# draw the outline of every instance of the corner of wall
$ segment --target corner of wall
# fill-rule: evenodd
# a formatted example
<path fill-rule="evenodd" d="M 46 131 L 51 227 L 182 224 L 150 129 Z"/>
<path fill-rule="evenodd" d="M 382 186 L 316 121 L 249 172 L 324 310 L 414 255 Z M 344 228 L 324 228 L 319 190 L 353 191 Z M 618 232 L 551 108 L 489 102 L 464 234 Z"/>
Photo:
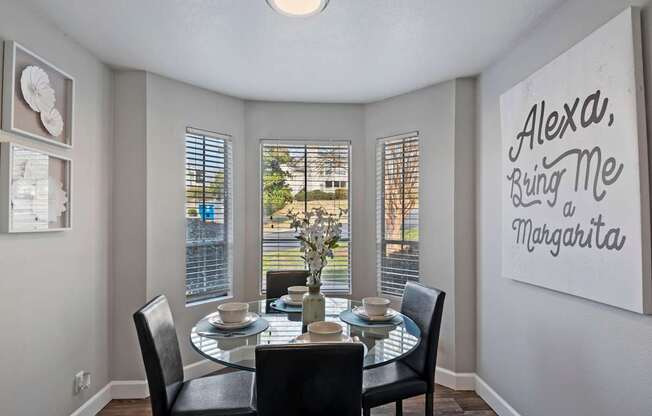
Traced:
<path fill-rule="evenodd" d="M 110 376 L 112 380 L 140 379 L 144 377 L 138 344 L 130 315 L 146 301 L 146 265 L 144 261 L 146 254 L 146 120 L 146 74 L 141 71 L 115 71 L 114 76 L 114 120 L 113 161 L 114 165 L 112 183 L 112 221 L 113 231 L 111 244 L 113 276 L 110 351 Z"/>
<path fill-rule="evenodd" d="M 476 270 L 475 247 L 476 242 L 475 171 L 475 146 L 476 136 L 475 97 L 476 83 L 474 78 L 455 79 L 454 114 L 454 126 L 455 130 L 454 145 L 454 245 L 455 267 L 455 295 L 453 299 L 455 312 L 455 372 L 475 372 L 476 350 Z"/>

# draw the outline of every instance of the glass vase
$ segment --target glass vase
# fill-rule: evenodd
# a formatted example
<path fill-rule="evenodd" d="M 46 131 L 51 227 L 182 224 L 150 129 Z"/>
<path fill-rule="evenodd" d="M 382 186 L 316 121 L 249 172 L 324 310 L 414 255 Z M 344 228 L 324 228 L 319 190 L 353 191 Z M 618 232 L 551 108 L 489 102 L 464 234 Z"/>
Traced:
<path fill-rule="evenodd" d="M 306 331 L 306 327 L 311 323 L 325 320 L 325 297 L 320 291 L 321 283 L 307 286 L 309 289 L 308 293 L 304 294 L 302 304 L 302 323 L 304 328 L 304 332 Z"/>

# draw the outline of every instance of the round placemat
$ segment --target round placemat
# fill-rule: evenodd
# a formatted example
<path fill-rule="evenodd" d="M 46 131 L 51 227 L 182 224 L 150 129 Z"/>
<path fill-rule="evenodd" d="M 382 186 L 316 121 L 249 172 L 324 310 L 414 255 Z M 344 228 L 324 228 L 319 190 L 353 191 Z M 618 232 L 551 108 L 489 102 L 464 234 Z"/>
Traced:
<path fill-rule="evenodd" d="M 214 338 L 227 338 L 231 339 L 236 338 L 243 338 L 253 336 L 266 330 L 269 326 L 269 322 L 265 318 L 260 317 L 253 323 L 249 326 L 244 328 L 229 330 L 222 330 L 217 328 L 210 324 L 207 316 L 197 323 L 196 327 L 196 331 L 199 335 Z"/>
<path fill-rule="evenodd" d="M 297 306 L 289 305 L 284 302 L 280 299 L 276 299 L 270 303 L 270 306 L 274 309 L 282 312 L 291 313 L 301 313 L 302 311 L 302 306 Z"/>
<path fill-rule="evenodd" d="M 363 327 L 373 328 L 384 327 L 394 327 L 401 324 L 403 321 L 402 315 L 400 313 L 389 321 L 379 322 L 373 322 L 367 321 L 361 318 L 354 313 L 350 310 L 345 310 L 340 313 L 339 317 L 342 321 L 354 326 Z"/>

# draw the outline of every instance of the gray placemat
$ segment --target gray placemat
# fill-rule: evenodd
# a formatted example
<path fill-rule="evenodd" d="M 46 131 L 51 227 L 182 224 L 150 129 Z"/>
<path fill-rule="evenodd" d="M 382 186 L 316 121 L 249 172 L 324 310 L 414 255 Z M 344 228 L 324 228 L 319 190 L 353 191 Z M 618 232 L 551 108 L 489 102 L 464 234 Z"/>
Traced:
<path fill-rule="evenodd" d="M 339 317 L 342 321 L 354 326 L 363 327 L 373 328 L 384 327 L 395 327 L 399 325 L 403 322 L 402 314 L 396 314 L 398 315 L 388 321 L 380 322 L 373 322 L 367 321 L 361 318 L 354 313 L 350 310 L 345 310 L 340 313 Z"/>
<path fill-rule="evenodd" d="M 283 312 L 290 313 L 301 313 L 302 311 L 302 306 L 297 306 L 289 305 L 284 302 L 280 299 L 271 302 L 270 305 L 273 309 Z"/>
<path fill-rule="evenodd" d="M 215 327 L 208 322 L 208 316 L 199 321 L 196 326 L 196 331 L 199 335 L 214 338 L 227 338 L 229 339 L 249 337 L 265 331 L 269 326 L 269 322 L 264 318 L 260 317 L 252 324 L 244 328 L 229 330 L 221 330 Z"/>

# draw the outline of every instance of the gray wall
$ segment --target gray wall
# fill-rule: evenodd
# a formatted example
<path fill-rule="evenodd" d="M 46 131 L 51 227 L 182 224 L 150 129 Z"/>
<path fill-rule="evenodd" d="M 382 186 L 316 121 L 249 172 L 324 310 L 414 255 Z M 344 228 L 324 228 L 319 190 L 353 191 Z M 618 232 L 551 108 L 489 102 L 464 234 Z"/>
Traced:
<path fill-rule="evenodd" d="M 352 254 L 353 298 L 376 294 L 375 232 L 375 138 L 403 131 L 421 130 L 422 136 L 422 187 L 421 258 L 424 283 L 442 288 L 449 293 L 443 332 L 440 365 L 455 371 L 473 371 L 475 355 L 475 293 L 473 260 L 474 204 L 464 201 L 473 200 L 473 112 L 475 96 L 474 83 L 468 79 L 449 82 L 371 105 L 246 102 L 151 74 L 120 71 L 116 77 L 116 145 L 128 138 L 128 156 L 116 155 L 116 184 L 120 175 L 137 175 L 140 179 L 124 188 L 116 186 L 116 245 L 121 231 L 138 234 L 133 239 L 134 249 L 115 248 L 141 263 L 116 274 L 116 292 L 115 329 L 114 379 L 142 379 L 144 375 L 129 315 L 142 303 L 160 293 L 168 295 L 176 321 L 184 362 L 188 364 L 199 359 L 187 343 L 187 334 L 195 321 L 215 308 L 215 302 L 186 308 L 184 294 L 184 165 L 183 136 L 187 126 L 230 134 L 234 136 L 235 180 L 235 299 L 259 299 L 260 266 L 260 138 L 350 139 L 352 144 Z M 131 219 L 117 215 L 119 204 L 145 211 Z M 466 254 L 456 259 L 455 247 Z M 132 198 L 140 199 L 137 204 L 131 204 Z M 125 191 L 130 196 L 119 197 Z"/>
<path fill-rule="evenodd" d="M 501 249 L 500 244 L 501 146 L 499 100 L 501 94 L 576 43 L 633 2 L 622 0 L 574 0 L 565 3 L 480 76 L 478 95 L 478 170 L 477 174 L 478 224 L 478 331 L 477 372 L 486 382 L 523 415 L 540 416 L 555 414 L 583 416 L 610 415 L 649 415 L 652 408 L 652 317 L 639 315 L 590 301 L 502 278 L 500 274 Z M 648 127 L 651 126 L 652 69 L 652 9 L 646 4 L 643 15 L 644 47 L 647 88 Z"/>
<path fill-rule="evenodd" d="M 109 310 L 111 169 L 112 123 L 112 75 L 109 69 L 51 25 L 33 13 L 21 2 L 0 0 L 0 40 L 16 40 L 74 76 L 76 81 L 75 145 L 70 151 L 0 132 L 0 140 L 13 140 L 74 159 L 73 180 L 73 231 L 14 235 L 0 234 L 0 331 L 2 338 L 0 345 L 0 415 L 66 415 L 76 409 L 109 381 Z M 73 395 L 73 377 L 80 369 L 92 372 L 92 384 L 90 389 L 78 395 Z"/>
<path fill-rule="evenodd" d="M 146 228 L 147 208 L 145 195 L 147 190 L 147 160 L 146 73 L 137 71 L 115 73 L 115 102 L 113 191 L 112 206 L 113 224 L 112 246 L 113 260 L 112 298 L 111 355 L 111 380 L 142 379 L 144 372 L 140 364 L 140 352 L 131 314 L 146 302 L 146 254 L 147 243 Z"/>
<path fill-rule="evenodd" d="M 475 372 L 476 340 L 476 271 L 475 252 L 476 238 L 475 169 L 476 165 L 475 152 L 476 130 L 475 126 L 476 84 L 474 79 L 465 78 L 456 80 L 455 113 L 454 196 L 454 240 L 455 288 L 454 297 L 447 300 L 455 302 L 455 363 L 454 370 L 459 373 Z"/>
<path fill-rule="evenodd" d="M 369 217 L 375 216 L 375 149 L 377 138 L 418 130 L 420 135 L 421 170 L 420 175 L 420 274 L 424 284 L 442 289 L 447 292 L 439 349 L 438 366 L 457 372 L 473 371 L 475 351 L 474 346 L 475 314 L 471 304 L 475 302 L 474 269 L 457 264 L 456 249 L 472 248 L 474 241 L 473 220 L 475 213 L 473 204 L 467 202 L 461 210 L 456 210 L 461 198 L 473 193 L 473 157 L 463 153 L 473 146 L 473 115 L 466 114 L 462 109 L 474 106 L 475 94 L 473 80 L 453 80 L 366 106 L 365 126 L 367 143 L 366 166 L 366 187 L 369 191 L 368 197 Z M 372 278 L 375 284 L 375 255 L 373 250 L 363 261 L 373 272 Z M 461 291 L 456 287 L 461 284 Z"/>
<path fill-rule="evenodd" d="M 184 138 L 187 126 L 229 134 L 233 137 L 234 172 L 234 299 L 242 299 L 244 290 L 243 266 L 244 228 L 244 182 L 244 104 L 242 100 L 232 98 L 142 71 L 116 71 L 116 143 L 114 212 L 115 278 L 114 291 L 112 380 L 143 380 L 145 376 L 131 314 L 148 300 L 160 294 L 166 294 L 174 316 L 184 363 L 188 364 L 200 360 L 188 342 L 188 335 L 195 321 L 215 310 L 216 302 L 185 306 L 185 193 L 185 155 Z"/>
<path fill-rule="evenodd" d="M 115 301 L 113 333 L 113 380 L 137 380 L 145 378 L 130 315 L 148 299 L 162 293 L 168 297 L 176 322 L 184 363 L 188 364 L 200 360 L 187 341 L 189 331 L 198 319 L 215 310 L 216 302 L 186 307 L 184 291 L 185 261 L 184 185 L 185 158 L 183 137 L 187 126 L 233 135 L 234 148 L 234 299 L 258 299 L 260 270 L 259 157 L 258 144 L 260 138 L 346 138 L 352 140 L 354 207 L 365 205 L 363 107 L 356 105 L 320 105 L 247 102 L 243 101 L 145 72 L 118 71 L 116 75 L 116 144 L 115 253 L 116 270 L 114 295 Z M 364 238 L 373 222 L 360 208 L 353 212 L 354 236 L 353 259 L 373 256 L 373 236 Z M 354 292 L 367 295 L 375 293 L 374 277 L 361 266 L 362 262 L 353 260 Z M 128 177 L 136 178 L 125 184 Z M 131 209 L 135 215 L 126 216 Z"/>
<path fill-rule="evenodd" d="M 242 100 L 229 97 L 155 75 L 147 73 L 147 204 L 149 208 L 147 214 L 147 298 L 150 299 L 160 294 L 166 294 L 174 316 L 183 357 L 186 364 L 200 359 L 188 342 L 188 336 L 193 325 L 202 317 L 215 311 L 216 303 L 211 302 L 190 306 L 185 305 L 185 149 L 184 139 L 187 126 L 232 135 L 234 164 L 233 180 L 234 192 L 234 299 L 244 299 L 243 294 L 245 281 L 243 249 L 245 240 L 244 225 L 244 197 L 245 193 L 244 168 L 244 104 Z"/>

